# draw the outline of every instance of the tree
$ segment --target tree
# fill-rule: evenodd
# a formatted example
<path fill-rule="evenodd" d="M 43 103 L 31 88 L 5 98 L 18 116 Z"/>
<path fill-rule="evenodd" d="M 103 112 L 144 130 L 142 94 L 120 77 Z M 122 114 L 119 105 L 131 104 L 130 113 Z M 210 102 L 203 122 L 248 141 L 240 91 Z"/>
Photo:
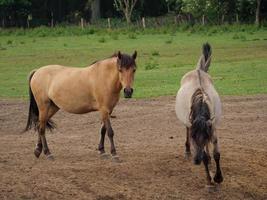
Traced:
<path fill-rule="evenodd" d="M 31 1 L 29 0 L 0 0 L 0 13 L 2 20 L 2 25 L 4 28 L 6 22 L 9 21 L 9 24 L 12 25 L 20 26 L 24 25 L 25 27 L 27 17 L 30 12 Z"/>
<path fill-rule="evenodd" d="M 137 0 L 114 0 L 114 5 L 115 7 L 118 11 L 122 11 L 124 13 L 126 20 L 128 24 L 131 23 L 131 18 L 133 10 L 137 2 Z"/>

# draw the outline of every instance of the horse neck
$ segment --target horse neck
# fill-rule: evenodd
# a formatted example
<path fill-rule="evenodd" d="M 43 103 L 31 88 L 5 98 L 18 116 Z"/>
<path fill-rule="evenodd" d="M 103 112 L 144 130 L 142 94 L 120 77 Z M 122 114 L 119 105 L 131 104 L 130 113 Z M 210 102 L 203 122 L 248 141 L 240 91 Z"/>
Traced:
<path fill-rule="evenodd" d="M 101 63 L 96 64 L 98 69 L 97 70 L 98 73 L 96 75 L 100 81 L 104 83 L 110 89 L 112 93 L 120 93 L 120 91 L 122 88 L 122 86 L 119 79 L 119 72 L 117 66 L 117 59 L 113 57 L 100 62 Z"/>

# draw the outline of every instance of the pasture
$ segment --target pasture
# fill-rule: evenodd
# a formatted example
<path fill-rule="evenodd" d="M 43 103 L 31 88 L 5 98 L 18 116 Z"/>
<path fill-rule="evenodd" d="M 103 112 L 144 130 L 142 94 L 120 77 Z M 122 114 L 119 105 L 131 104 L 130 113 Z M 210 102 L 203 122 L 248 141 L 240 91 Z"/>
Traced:
<path fill-rule="evenodd" d="M 20 36 L 15 36 L 15 34 L 0 37 L 0 97 L 11 98 L 27 97 L 27 79 L 25 78 L 31 70 L 49 64 L 58 64 L 81 67 L 89 66 L 94 61 L 108 57 L 118 50 L 129 53 L 136 49 L 138 52 L 138 69 L 137 71 L 134 98 L 139 98 L 152 97 L 175 94 L 179 85 L 180 79 L 184 73 L 194 68 L 201 53 L 201 46 L 204 42 L 209 41 L 213 48 L 213 56 L 212 65 L 210 72 L 214 79 L 216 87 L 221 95 L 238 95 L 267 93 L 267 70 L 266 66 L 267 58 L 267 31 L 261 30 L 242 32 L 219 32 L 211 34 L 203 32 L 197 33 L 191 33 L 187 31 L 182 32 L 162 33 L 141 33 L 128 31 L 123 33 L 109 31 L 79 36 L 54 36 L 38 37 L 30 35 Z"/>
<path fill-rule="evenodd" d="M 267 199 L 267 149 L 266 145 L 267 115 L 267 31 L 263 29 L 249 30 L 227 31 L 194 32 L 190 31 L 172 32 L 149 32 L 127 31 L 119 33 L 115 31 L 104 31 L 78 35 L 44 35 L 34 36 L 30 34 L 21 35 L 13 33 L 0 36 L 0 199 L 81 199 L 104 200 L 157 199 L 161 200 L 190 199 Z M 27 75 L 32 69 L 49 64 L 61 64 L 69 66 L 85 67 L 94 61 L 108 57 L 118 50 L 129 53 L 136 49 L 138 53 L 137 59 L 138 67 L 135 81 L 133 99 L 128 100 L 122 99 L 116 107 L 114 113 L 116 117 L 111 121 L 115 134 L 115 144 L 122 163 L 115 163 L 108 159 L 100 159 L 97 149 L 99 138 L 100 119 L 98 113 L 75 115 L 61 111 L 53 118 L 59 127 L 52 133 L 47 133 L 47 139 L 55 158 L 54 162 L 49 161 L 42 155 L 38 160 L 34 157 L 33 152 L 37 137 L 32 131 L 28 133 L 20 133 L 25 126 L 28 112 L 28 92 Z M 213 78 L 217 89 L 222 98 L 223 110 L 223 120 L 217 131 L 221 148 L 221 165 L 224 176 L 224 182 L 214 190 L 210 191 L 205 187 L 205 177 L 204 166 L 195 166 L 192 162 L 184 159 L 185 128 L 176 118 L 174 108 L 175 96 L 180 84 L 180 80 L 184 73 L 194 68 L 201 53 L 201 44 L 207 41 L 213 46 L 212 63 L 209 72 Z M 215 164 L 212 159 L 211 170 L 215 171 Z M 107 150 L 110 144 L 106 138 Z"/>

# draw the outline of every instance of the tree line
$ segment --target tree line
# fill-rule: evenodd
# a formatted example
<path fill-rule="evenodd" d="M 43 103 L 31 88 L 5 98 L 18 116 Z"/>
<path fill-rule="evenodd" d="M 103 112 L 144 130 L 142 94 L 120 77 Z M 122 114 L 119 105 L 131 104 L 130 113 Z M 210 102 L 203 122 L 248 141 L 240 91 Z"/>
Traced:
<path fill-rule="evenodd" d="M 178 21 L 193 23 L 199 22 L 216 24 L 241 22 L 239 23 L 255 23 L 259 25 L 266 20 L 267 12 L 267 0 L 0 0 L 0 11 L 1 27 L 33 27 L 43 25 L 53 26 L 57 24 L 72 24 L 76 23 L 82 18 L 89 23 L 93 23 L 102 18 L 121 18 L 126 19 L 127 23 L 131 23 L 144 17 L 156 17 L 168 14 L 176 16 Z"/>

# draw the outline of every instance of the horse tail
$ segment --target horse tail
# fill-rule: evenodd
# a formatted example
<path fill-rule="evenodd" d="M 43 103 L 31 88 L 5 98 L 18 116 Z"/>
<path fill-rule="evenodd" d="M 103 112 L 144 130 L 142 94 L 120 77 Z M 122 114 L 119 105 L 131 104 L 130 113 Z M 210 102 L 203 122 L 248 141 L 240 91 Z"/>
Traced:
<path fill-rule="evenodd" d="M 29 75 L 29 97 L 30 103 L 29 107 L 28 118 L 26 126 L 23 132 L 25 132 L 33 128 L 36 130 L 38 129 L 39 123 L 39 110 L 34 96 L 31 88 L 31 84 L 30 83 L 33 76 L 36 71 L 37 70 L 33 70 Z M 46 126 L 49 130 L 53 130 L 51 129 L 55 128 L 55 124 L 50 120 L 48 120 Z"/>
<path fill-rule="evenodd" d="M 202 47 L 202 54 L 200 58 L 199 59 L 198 63 L 197 68 L 202 70 L 206 72 L 208 72 L 211 61 L 211 56 L 212 52 L 211 47 L 209 43 L 204 43 Z"/>
<path fill-rule="evenodd" d="M 209 125 L 209 120 L 211 116 L 211 115 L 208 104 L 205 100 L 205 94 L 201 88 L 198 88 L 194 93 L 192 96 L 191 100 L 191 104 L 190 121 L 191 125 L 192 137 L 196 140 L 200 139 L 199 138 L 201 134 L 202 135 L 204 139 L 210 141 L 212 133 L 212 129 Z"/>

